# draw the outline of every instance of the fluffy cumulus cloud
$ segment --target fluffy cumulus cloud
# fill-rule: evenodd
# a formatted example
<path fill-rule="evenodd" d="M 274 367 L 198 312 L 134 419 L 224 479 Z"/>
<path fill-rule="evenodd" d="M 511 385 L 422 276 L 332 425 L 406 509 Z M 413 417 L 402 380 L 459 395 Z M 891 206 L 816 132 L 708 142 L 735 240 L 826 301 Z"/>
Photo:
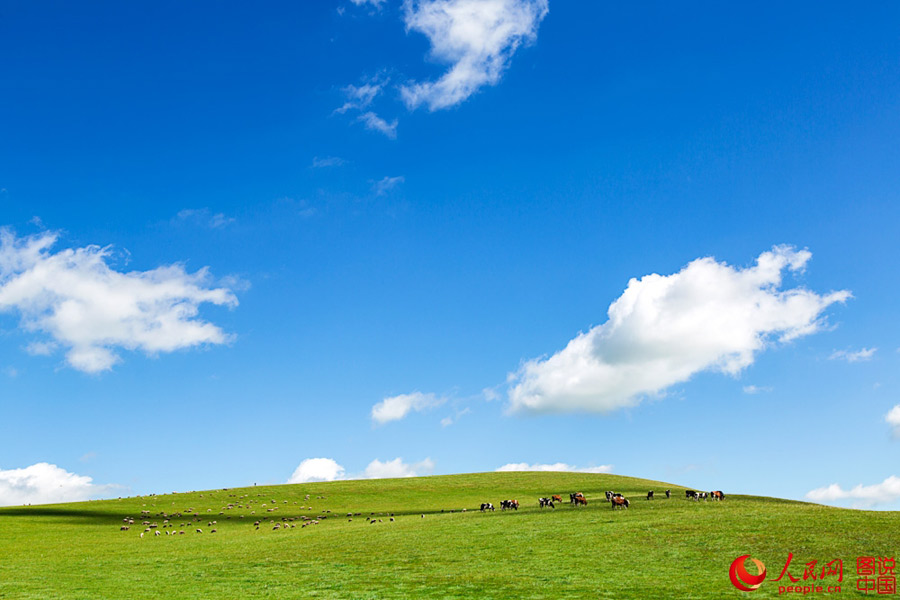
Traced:
<path fill-rule="evenodd" d="M 564 463 L 560 463 L 547 464 L 509 463 L 504 465 L 495 470 L 498 472 L 519 471 L 569 472 L 592 473 L 611 473 L 613 469 L 613 465 L 603 465 L 592 467 L 578 467 Z"/>
<path fill-rule="evenodd" d="M 83 501 L 113 494 L 119 487 L 114 485 L 100 485 L 92 483 L 92 478 L 71 473 L 55 465 L 47 463 L 38 463 L 25 468 L 5 470 L 0 469 L 0 506 L 6 506 L 26 504 L 42 504 Z"/>
<path fill-rule="evenodd" d="M 371 461 L 362 473 L 347 474 L 344 467 L 331 458 L 314 458 L 306 459 L 300 463 L 287 483 L 297 483 L 320 482 L 353 479 L 373 479 L 414 477 L 428 475 L 434 471 L 434 463 L 429 457 L 418 463 L 407 464 L 399 457 L 393 460 L 383 462 L 378 459 Z"/>
<path fill-rule="evenodd" d="M 431 393 L 414 392 L 410 394 L 403 394 L 386 398 L 372 407 L 371 418 L 376 424 L 381 425 L 393 421 L 402 419 L 413 411 L 421 412 L 442 405 L 447 399 L 438 397 Z"/>
<path fill-rule="evenodd" d="M 121 360 L 115 349 L 138 350 L 151 354 L 210 344 L 224 344 L 231 338 L 217 326 L 197 318 L 200 304 L 207 303 L 232 307 L 238 303 L 230 288 L 210 286 L 210 276 L 205 268 L 190 274 L 180 265 L 163 266 L 147 271 L 120 272 L 107 265 L 111 250 L 97 246 L 51 251 L 58 235 L 49 232 L 20 239 L 6 228 L 0 231 L 0 311 L 17 312 L 21 317 L 21 328 L 44 338 L 30 343 L 27 350 L 34 354 L 49 354 L 59 347 L 66 348 L 66 361 L 72 367 L 88 373 L 97 373 L 108 369 Z"/>
<path fill-rule="evenodd" d="M 832 484 L 826 487 L 814 489 L 806 494 L 806 498 L 815 502 L 837 502 L 851 500 L 854 507 L 870 507 L 882 504 L 887 504 L 900 500 L 900 478 L 891 476 L 878 484 L 864 486 L 860 484 L 849 490 L 845 490 L 837 484 Z"/>
<path fill-rule="evenodd" d="M 539 25 L 548 12 L 548 0 L 405 0 L 403 8 L 406 28 L 426 35 L 431 45 L 431 54 L 437 60 L 451 65 L 448 71 L 436 81 L 416 83 L 401 87 L 402 98 L 410 109 L 425 105 L 432 111 L 447 108 L 461 103 L 483 86 L 497 84 L 518 47 L 535 39 Z"/>
<path fill-rule="evenodd" d="M 878 348 L 862 348 L 861 350 L 855 351 L 846 350 L 834 351 L 829 358 L 831 360 L 843 360 L 849 363 L 861 362 L 870 360 L 874 355 Z"/>
<path fill-rule="evenodd" d="M 398 478 L 416 477 L 432 474 L 434 467 L 434 462 L 429 458 L 417 463 L 410 464 L 404 463 L 402 459 L 398 457 L 393 460 L 384 462 L 377 459 L 373 460 L 366 468 L 364 474 L 364 478 L 371 479 Z"/>
<path fill-rule="evenodd" d="M 510 412 L 607 412 L 638 404 L 643 396 L 656 395 L 706 369 L 734 375 L 753 363 L 756 354 L 772 343 L 789 341 L 816 332 L 824 326 L 824 310 L 832 304 L 845 301 L 852 295 L 847 290 L 820 294 L 803 288 L 781 289 L 783 271 L 801 271 L 812 256 L 809 252 L 782 245 L 760 255 L 753 267 L 736 268 L 707 257 L 695 260 L 673 275 L 654 274 L 631 280 L 623 294 L 608 309 L 608 321 L 577 336 L 562 350 L 549 357 L 529 360 L 508 377 Z"/>
<path fill-rule="evenodd" d="M 885 417 L 885 421 L 892 427 L 894 437 L 900 440 L 900 404 L 893 407 L 887 414 Z"/>
<path fill-rule="evenodd" d="M 331 458 L 310 458 L 302 461 L 296 469 L 288 481 L 288 483 L 299 483 L 332 481 L 344 479 L 345 471 L 344 467 Z"/>

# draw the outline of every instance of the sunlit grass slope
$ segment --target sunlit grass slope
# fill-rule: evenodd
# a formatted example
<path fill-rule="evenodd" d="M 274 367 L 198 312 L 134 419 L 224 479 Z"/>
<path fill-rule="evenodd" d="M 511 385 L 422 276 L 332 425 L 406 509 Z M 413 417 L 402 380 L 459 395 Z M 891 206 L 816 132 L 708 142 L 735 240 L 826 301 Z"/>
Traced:
<path fill-rule="evenodd" d="M 68 504 L 0 509 L 0 598 L 79 598 L 83 599 L 180 598 L 553 598 L 746 598 L 729 583 L 728 567 L 737 556 L 749 554 L 765 563 L 771 580 L 779 574 L 790 551 L 794 553 L 791 574 L 802 577 L 804 562 L 844 560 L 843 597 L 856 597 L 855 557 L 900 555 L 900 513 L 852 511 L 769 498 L 727 494 L 724 502 L 685 500 L 684 487 L 615 475 L 529 472 L 472 474 L 408 479 L 351 481 L 227 489 Z M 630 510 L 613 510 L 603 497 L 606 489 L 620 492 L 631 500 Z M 553 509 L 539 509 L 537 498 L 561 493 L 567 501 Z M 778 597 L 778 584 L 767 580 L 752 598 Z M 589 506 L 575 508 L 567 502 L 569 492 L 584 492 Z M 499 511 L 500 500 L 516 498 L 522 504 L 518 511 Z M 492 502 L 498 509 L 492 513 L 479 512 L 481 502 Z M 158 525 L 141 538 L 143 520 Z M 136 521 L 126 532 L 120 530 L 128 516 Z M 652 489 L 658 498 L 647 502 L 646 492 Z"/>

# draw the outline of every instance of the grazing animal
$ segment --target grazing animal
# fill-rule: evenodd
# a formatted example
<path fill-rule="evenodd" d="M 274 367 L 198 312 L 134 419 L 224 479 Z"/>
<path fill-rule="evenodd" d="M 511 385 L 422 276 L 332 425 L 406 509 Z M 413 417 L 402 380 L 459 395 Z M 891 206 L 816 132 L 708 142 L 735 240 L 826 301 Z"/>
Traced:
<path fill-rule="evenodd" d="M 575 497 L 575 506 L 582 505 L 586 506 L 587 505 L 587 501 L 585 497 L 582 495 L 580 495 Z"/>
<path fill-rule="evenodd" d="M 196 533 L 202 533 L 202 529 L 198 528 L 196 529 Z"/>
<path fill-rule="evenodd" d="M 613 509 L 620 507 L 628 508 L 630 504 L 627 498 L 620 495 L 616 496 L 613 496 L 610 501 Z"/>
<path fill-rule="evenodd" d="M 714 491 L 709 495 L 715 500 L 724 500 L 725 496 L 723 492 L 721 491 Z"/>
<path fill-rule="evenodd" d="M 574 504 L 578 504 L 577 500 L 578 498 L 582 498 L 584 497 L 583 493 L 579 492 L 574 492 L 576 493 L 570 493 L 570 503 Z"/>
<path fill-rule="evenodd" d="M 495 509 L 492 503 L 482 503 L 480 508 L 481 512 L 484 512 L 488 510 L 492 511 L 496 510 Z"/>
<path fill-rule="evenodd" d="M 552 495 L 551 500 L 555 502 L 560 503 L 562 502 L 562 498 L 561 495 Z"/>
<path fill-rule="evenodd" d="M 539 497 L 539 502 L 540 508 L 544 508 L 546 506 L 550 506 L 551 508 L 555 508 L 552 499 L 544 497 L 540 498 Z"/>
<path fill-rule="evenodd" d="M 130 529 L 128 526 L 121 526 L 120 529 L 120 531 L 126 531 Z"/>
<path fill-rule="evenodd" d="M 648 492 L 647 496 L 647 500 L 653 500 L 654 496 L 654 492 L 652 490 Z"/>
<path fill-rule="evenodd" d="M 696 499 L 697 492 L 692 490 L 685 490 L 686 499 L 690 499 L 692 498 Z"/>
<path fill-rule="evenodd" d="M 671 496 L 671 492 L 668 488 L 667 490 L 665 490 L 666 497 L 668 500 Z"/>
<path fill-rule="evenodd" d="M 501 501 L 501 509 L 504 510 L 511 509 L 518 510 L 519 504 L 517 500 L 513 499 L 511 500 L 505 500 Z"/>

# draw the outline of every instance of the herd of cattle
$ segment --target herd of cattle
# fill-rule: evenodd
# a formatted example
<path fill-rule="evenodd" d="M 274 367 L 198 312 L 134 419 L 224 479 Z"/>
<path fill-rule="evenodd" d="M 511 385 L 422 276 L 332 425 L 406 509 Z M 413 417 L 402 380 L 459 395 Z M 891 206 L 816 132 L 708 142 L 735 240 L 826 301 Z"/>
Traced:
<path fill-rule="evenodd" d="M 709 499 L 718 500 L 724 500 L 726 495 L 721 491 L 701 492 L 693 490 L 685 490 L 685 497 L 696 501 Z M 619 493 L 611 491 L 605 491 L 605 497 L 613 509 L 623 507 L 627 509 L 630 505 L 629 500 Z M 549 497 L 542 497 L 537 500 L 541 509 L 545 507 L 555 508 L 555 504 L 562 502 L 562 495 L 553 495 Z M 582 492 L 569 493 L 570 504 L 576 506 L 587 506 L 587 500 Z M 501 501 L 500 506 L 501 510 L 518 510 L 519 502 L 514 499 Z M 491 502 L 481 503 L 480 512 L 494 511 L 495 507 Z M 646 500 L 654 500 L 654 490 L 647 493 Z M 667 499 L 671 498 L 671 490 L 666 489 L 664 492 Z"/>

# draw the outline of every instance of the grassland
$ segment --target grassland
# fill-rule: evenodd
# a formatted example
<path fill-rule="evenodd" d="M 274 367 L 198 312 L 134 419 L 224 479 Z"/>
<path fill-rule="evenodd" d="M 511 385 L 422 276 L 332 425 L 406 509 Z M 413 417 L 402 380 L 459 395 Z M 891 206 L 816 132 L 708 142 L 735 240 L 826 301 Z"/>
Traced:
<path fill-rule="evenodd" d="M 487 473 L 409 479 L 352 481 L 228 489 L 67 504 L 0 509 L 0 599 L 285 598 L 553 598 L 778 598 L 778 583 L 767 580 L 757 592 L 740 592 L 729 583 L 728 567 L 735 558 L 746 553 L 766 563 L 770 580 L 779 575 L 790 551 L 794 556 L 789 572 L 802 579 L 805 562 L 843 559 L 844 575 L 841 594 L 813 594 L 809 597 L 856 597 L 856 557 L 900 555 L 900 513 L 855 511 L 762 497 L 728 495 L 724 502 L 686 501 L 683 487 L 621 476 L 565 473 Z M 538 509 L 537 497 L 583 491 L 589 506 Z M 631 498 L 630 510 L 612 510 L 602 495 L 609 488 Z M 185 535 L 143 535 L 142 519 L 157 523 L 162 532 L 184 530 Z M 500 499 L 517 498 L 522 505 L 519 511 L 499 511 Z M 487 500 L 499 507 L 494 513 L 480 513 L 477 507 Z M 119 531 L 125 517 L 136 518 L 129 531 Z M 643 499 L 649 489 L 656 490 L 657 500 Z M 165 512 L 175 528 L 163 528 Z M 303 527 L 303 516 L 320 523 Z M 670 501 L 660 492 L 672 489 Z M 289 525 L 273 531 L 275 522 Z"/>

